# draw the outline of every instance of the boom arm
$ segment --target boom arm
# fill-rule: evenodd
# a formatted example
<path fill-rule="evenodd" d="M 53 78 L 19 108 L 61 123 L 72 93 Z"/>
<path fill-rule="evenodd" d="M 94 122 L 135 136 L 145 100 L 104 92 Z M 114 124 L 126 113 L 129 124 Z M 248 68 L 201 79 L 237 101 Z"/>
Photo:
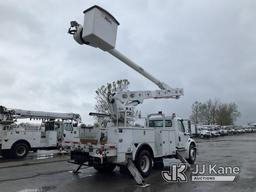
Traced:
<path fill-rule="evenodd" d="M 98 48 L 109 53 L 120 60 L 127 65 L 154 83 L 160 88 L 160 90 L 154 91 L 138 91 L 118 90 L 111 96 L 110 100 L 112 108 L 111 111 L 111 116 L 115 119 L 127 119 L 127 115 L 131 120 L 134 119 L 134 110 L 135 106 L 143 102 L 144 99 L 155 98 L 153 99 L 164 98 L 171 98 L 178 99 L 183 93 L 183 89 L 177 88 L 172 88 L 166 84 L 160 81 L 131 60 L 114 48 L 116 40 L 117 30 L 119 23 L 109 12 L 98 6 L 94 6 L 82 12 L 84 13 L 84 26 L 81 25 L 75 21 L 71 21 L 71 25 L 68 31 L 73 37 L 76 42 L 81 45 L 85 44 L 93 47 Z"/>
<path fill-rule="evenodd" d="M 81 119 L 79 114 L 71 113 L 63 113 L 49 112 L 37 111 L 33 111 L 18 109 L 13 109 L 14 112 L 16 117 L 25 118 L 29 118 L 49 119 L 54 119 L 71 120 L 79 120 Z"/>
<path fill-rule="evenodd" d="M 174 98 L 174 99 L 180 96 L 180 90 L 178 89 L 174 89 L 170 90 L 164 90 L 146 91 L 126 91 L 118 92 L 112 97 L 119 100 L 123 102 L 123 103 L 127 103 L 127 104 L 136 102 L 139 104 L 144 103 L 142 102 L 146 99 L 163 99 Z"/>
<path fill-rule="evenodd" d="M 129 90 L 117 92 L 110 98 L 111 106 L 112 106 L 111 110 L 112 118 L 116 119 L 122 116 L 122 113 L 127 112 L 126 117 L 130 116 L 132 120 L 135 116 L 135 113 L 134 109 L 137 105 L 142 104 L 145 99 L 161 99 L 176 98 L 180 96 L 179 89 L 174 89 L 170 90 L 165 90 L 145 91 L 127 91 Z"/>
<path fill-rule="evenodd" d="M 168 85 L 167 84 L 160 81 L 156 78 L 146 71 L 141 67 L 131 60 L 114 48 L 112 49 L 103 50 L 111 54 L 113 56 L 117 58 L 130 67 L 148 79 L 154 83 L 162 90 L 171 90 L 171 92 L 173 88 L 172 88 Z M 74 40 L 79 44 L 81 45 L 85 44 L 90 45 L 90 43 L 97 44 L 97 40 L 96 42 L 85 42 L 82 36 L 83 36 L 83 26 L 74 21 L 71 22 L 71 26 L 69 29 L 69 33 L 73 35 Z M 178 90 L 177 96 L 174 98 L 178 99 L 182 94 L 183 96 L 183 89 L 180 89 L 178 88 L 174 90 Z M 102 49 L 99 43 L 98 47 Z"/>
<path fill-rule="evenodd" d="M 163 90 L 163 89 L 167 90 L 166 89 L 170 90 L 171 88 L 166 84 L 160 81 L 154 77 L 149 73 L 146 71 L 141 67 L 131 60 L 117 50 L 116 49 L 112 49 L 108 51 L 110 54 L 117 58 L 130 67 L 148 79 L 154 83 L 161 89 Z"/>
<path fill-rule="evenodd" d="M 81 118 L 79 114 L 71 113 L 60 113 L 52 112 L 34 111 L 18 109 L 7 109 L 6 107 L 2 106 L 0 106 L 0 123 L 1 121 L 5 121 L 7 120 L 12 121 L 16 119 L 26 118 L 35 119 L 57 119 L 68 120 L 72 120 L 80 122 L 81 120 Z"/>

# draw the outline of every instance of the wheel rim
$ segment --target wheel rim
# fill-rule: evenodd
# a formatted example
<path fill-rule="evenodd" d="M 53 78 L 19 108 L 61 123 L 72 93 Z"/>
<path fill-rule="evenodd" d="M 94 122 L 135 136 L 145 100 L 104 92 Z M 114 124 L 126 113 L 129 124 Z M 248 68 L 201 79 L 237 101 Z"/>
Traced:
<path fill-rule="evenodd" d="M 190 153 L 190 157 L 193 162 L 196 158 L 196 152 L 195 148 L 191 148 Z"/>
<path fill-rule="evenodd" d="M 25 155 L 26 153 L 26 147 L 24 146 L 18 146 L 16 150 L 16 152 L 17 156 L 21 157 Z"/>
<path fill-rule="evenodd" d="M 150 160 L 148 156 L 145 155 L 141 158 L 140 163 L 140 167 L 141 171 L 145 173 L 146 172 L 149 170 L 150 166 Z"/>

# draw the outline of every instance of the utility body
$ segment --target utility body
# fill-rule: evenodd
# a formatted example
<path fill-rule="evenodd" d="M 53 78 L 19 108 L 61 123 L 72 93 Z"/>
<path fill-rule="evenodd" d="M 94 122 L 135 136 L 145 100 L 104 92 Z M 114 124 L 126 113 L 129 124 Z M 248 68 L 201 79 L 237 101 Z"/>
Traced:
<path fill-rule="evenodd" d="M 186 120 L 173 116 L 166 116 L 160 112 L 156 114 L 150 114 L 145 120 L 145 126 L 138 127 L 134 126 L 121 126 L 123 125 L 116 126 L 110 122 L 105 128 L 84 127 L 80 127 L 80 132 L 79 137 L 80 141 L 78 144 L 74 144 L 71 149 L 71 159 L 78 164 L 83 164 L 85 163 L 90 166 L 94 166 L 97 170 L 100 165 L 102 170 L 109 169 L 109 166 L 115 167 L 115 165 L 122 166 L 126 166 L 129 160 L 134 161 L 143 176 L 148 176 L 150 172 L 154 162 L 159 163 L 165 158 L 177 158 L 177 151 L 183 154 L 185 159 L 190 163 L 194 163 L 196 156 L 196 143 L 190 137 L 190 133 L 185 131 L 185 126 L 183 125 L 190 123 Z M 143 151 L 147 151 L 147 157 L 139 157 Z"/>

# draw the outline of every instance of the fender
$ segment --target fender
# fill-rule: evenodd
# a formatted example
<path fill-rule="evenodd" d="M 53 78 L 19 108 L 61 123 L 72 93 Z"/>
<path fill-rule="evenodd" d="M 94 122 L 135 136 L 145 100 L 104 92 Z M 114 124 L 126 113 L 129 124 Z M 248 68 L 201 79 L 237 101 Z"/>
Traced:
<path fill-rule="evenodd" d="M 29 149 L 31 149 L 31 145 L 30 144 L 27 140 L 23 139 L 21 139 L 16 141 L 12 144 L 11 148 L 12 148 L 18 143 L 26 143 L 28 145 Z"/>
<path fill-rule="evenodd" d="M 138 143 L 136 148 L 136 144 L 132 144 L 134 145 L 133 155 L 132 153 L 132 159 L 135 160 L 135 159 L 138 154 L 142 149 L 146 149 L 152 154 L 152 158 L 154 158 L 154 154 L 153 147 L 148 143 Z"/>

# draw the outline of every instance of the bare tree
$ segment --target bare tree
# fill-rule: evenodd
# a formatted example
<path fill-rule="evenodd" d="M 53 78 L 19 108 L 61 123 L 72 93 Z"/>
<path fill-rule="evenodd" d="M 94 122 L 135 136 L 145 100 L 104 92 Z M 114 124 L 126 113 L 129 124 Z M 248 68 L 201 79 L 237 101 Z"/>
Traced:
<path fill-rule="evenodd" d="M 111 109 L 110 96 L 114 94 L 117 90 L 121 91 L 128 88 L 129 82 L 127 79 L 122 79 L 124 80 L 118 80 L 111 83 L 107 83 L 106 85 L 102 85 L 101 87 L 96 90 L 96 102 L 95 109 L 97 113 L 109 114 L 111 113 Z M 98 118 L 97 119 L 98 121 Z"/>
<path fill-rule="evenodd" d="M 198 124 L 198 123 L 210 125 L 211 124 L 228 125 L 233 124 L 240 115 L 240 113 L 238 110 L 238 106 L 234 103 L 222 103 L 218 100 L 214 100 L 209 99 L 209 100 L 203 103 L 196 101 L 192 106 L 192 110 L 191 119 L 193 123 Z"/>
<path fill-rule="evenodd" d="M 219 106 L 217 110 L 216 122 L 220 125 L 230 125 L 234 123 L 239 116 L 240 118 L 240 112 L 238 110 L 238 106 L 234 103 L 230 103 L 228 104 L 223 104 L 219 105 Z"/>
<path fill-rule="evenodd" d="M 192 105 L 192 114 L 190 118 L 191 118 L 191 120 L 194 124 L 198 124 L 199 122 L 200 109 L 201 103 L 197 101 L 193 104 Z"/>
<path fill-rule="evenodd" d="M 220 104 L 220 101 L 216 99 L 212 102 L 212 104 L 209 110 L 210 118 L 210 124 L 216 124 L 216 120 L 217 110 Z M 209 101 L 211 101 L 210 99 Z"/>

